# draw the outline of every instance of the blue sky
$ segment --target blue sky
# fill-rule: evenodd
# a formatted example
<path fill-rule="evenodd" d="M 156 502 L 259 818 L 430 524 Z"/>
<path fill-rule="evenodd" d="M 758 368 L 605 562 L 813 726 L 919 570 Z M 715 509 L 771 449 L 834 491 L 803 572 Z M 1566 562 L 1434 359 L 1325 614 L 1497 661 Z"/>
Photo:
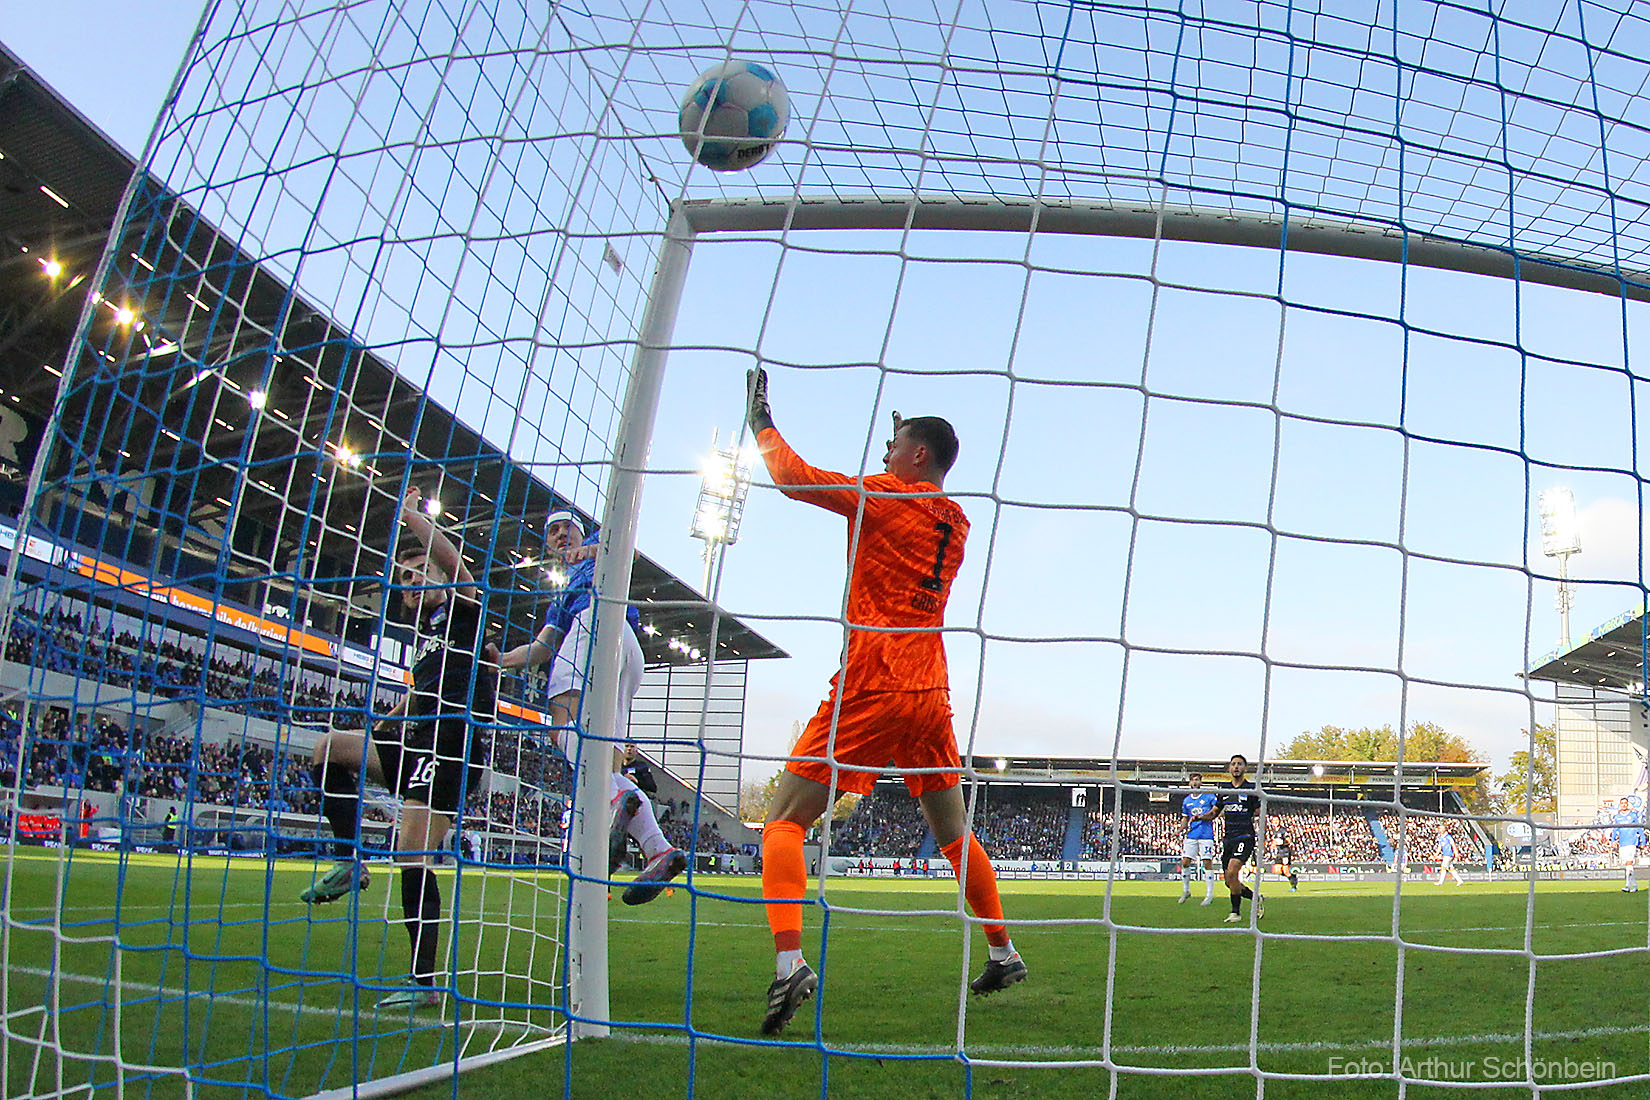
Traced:
<path fill-rule="evenodd" d="M 1418 269 L 1289 254 L 1260 250 L 1043 236 L 928 234 L 810 235 L 806 251 L 763 242 L 700 241 L 676 336 L 680 345 L 758 345 L 772 366 L 775 419 L 805 458 L 836 470 L 878 469 L 890 411 L 945 414 L 960 430 L 963 456 L 948 482 L 975 524 L 948 617 L 959 737 L 983 753 L 1152 756 L 1249 754 L 1306 729 L 1435 720 L 1503 762 L 1532 714 L 1516 673 L 1557 643 L 1552 586 L 1521 571 L 1544 568 L 1525 497 L 1560 482 L 1575 488 L 1583 530 L 1576 633 L 1637 602 L 1641 521 L 1634 477 L 1571 467 L 1631 469 L 1644 432 L 1631 413 L 1639 396 L 1622 371 L 1623 310 L 1611 299 Z M 752 670 L 746 748 L 775 756 L 821 698 L 839 650 L 843 523 L 758 485 L 725 571 L 721 599 L 794 655 Z M 139 150 L 195 24 L 194 13 L 164 4 L 141 20 L 102 0 L 9 11 L 3 41 L 122 146 Z M 747 357 L 724 351 L 678 351 L 671 360 L 650 467 L 691 472 L 712 436 L 738 427 Z M 697 579 L 699 544 L 685 537 L 697 475 L 655 474 L 644 498 L 640 548 L 682 576 Z M 128 45 L 118 77 L 86 61 L 84 26 L 119 26 Z M 801 94 L 793 126 L 805 126 L 810 103 Z"/>

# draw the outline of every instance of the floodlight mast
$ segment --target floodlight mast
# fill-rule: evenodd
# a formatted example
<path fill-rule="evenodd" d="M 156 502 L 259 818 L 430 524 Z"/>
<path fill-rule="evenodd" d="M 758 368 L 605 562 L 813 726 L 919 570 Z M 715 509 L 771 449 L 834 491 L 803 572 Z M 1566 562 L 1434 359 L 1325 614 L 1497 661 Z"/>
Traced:
<path fill-rule="evenodd" d="M 716 557 L 724 548 L 737 542 L 745 502 L 751 480 L 754 457 L 749 451 L 732 445 L 725 447 L 717 446 L 717 433 L 713 431 L 712 447 L 702 464 L 702 482 L 689 534 L 705 543 L 703 554 L 705 568 L 703 591 L 710 596 Z"/>
<path fill-rule="evenodd" d="M 1574 602 L 1574 592 L 1568 576 L 1568 558 L 1582 550 L 1574 494 L 1569 488 L 1560 486 L 1544 490 L 1537 496 L 1541 524 L 1543 555 L 1558 560 L 1558 582 L 1554 605 L 1560 613 L 1560 651 L 1567 651 L 1571 645 L 1570 615 Z"/>

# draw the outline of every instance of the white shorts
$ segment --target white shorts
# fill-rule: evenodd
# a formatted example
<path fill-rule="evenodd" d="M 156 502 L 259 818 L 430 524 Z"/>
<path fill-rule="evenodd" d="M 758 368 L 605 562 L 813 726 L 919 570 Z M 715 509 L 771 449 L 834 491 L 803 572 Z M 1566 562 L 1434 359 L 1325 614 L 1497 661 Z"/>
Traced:
<path fill-rule="evenodd" d="M 1624 867 L 1637 861 L 1637 846 L 1631 845 L 1622 845 L 1620 848 L 1620 862 Z"/>
<path fill-rule="evenodd" d="M 1183 842 L 1182 858 L 1189 860 L 1213 860 L 1216 856 L 1215 840 L 1211 838 L 1199 839 L 1188 838 Z"/>
<path fill-rule="evenodd" d="M 585 692 L 593 648 L 594 604 L 578 615 L 562 640 L 560 648 L 551 662 L 547 692 L 551 699 L 570 690 Z M 627 737 L 632 702 L 640 687 L 644 669 L 644 656 L 634 630 L 626 623 L 621 633 L 621 658 L 616 733 L 611 736 L 615 744 L 622 744 Z M 581 699 L 581 711 L 588 703 Z"/>

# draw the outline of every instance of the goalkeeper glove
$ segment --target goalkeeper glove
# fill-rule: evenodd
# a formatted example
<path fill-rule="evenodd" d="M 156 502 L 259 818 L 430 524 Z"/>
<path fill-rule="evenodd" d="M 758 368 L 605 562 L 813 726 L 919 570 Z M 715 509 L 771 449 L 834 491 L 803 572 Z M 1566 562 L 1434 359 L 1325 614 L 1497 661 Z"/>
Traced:
<path fill-rule="evenodd" d="M 747 372 L 747 382 L 748 404 L 747 420 L 753 431 L 759 433 L 764 429 L 774 427 L 767 394 L 767 376 L 765 371 L 759 368 Z"/>

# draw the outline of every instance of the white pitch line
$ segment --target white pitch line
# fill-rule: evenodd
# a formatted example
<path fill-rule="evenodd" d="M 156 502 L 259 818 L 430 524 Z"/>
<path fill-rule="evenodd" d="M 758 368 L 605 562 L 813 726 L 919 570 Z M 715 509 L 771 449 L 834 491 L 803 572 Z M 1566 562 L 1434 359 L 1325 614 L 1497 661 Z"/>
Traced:
<path fill-rule="evenodd" d="M 331 1007 L 231 994 L 217 994 L 201 990 L 189 991 L 131 980 L 124 980 L 117 984 L 122 991 L 164 996 L 170 999 L 206 1001 L 263 1010 L 294 1012 L 301 1015 L 316 1015 L 333 1021 L 350 1010 L 345 1004 Z M 108 978 L 25 966 L 7 965 L 7 974 L 20 974 L 46 979 L 56 978 L 61 981 L 107 987 L 112 984 Z M 460 1023 L 460 1027 L 517 1028 L 524 1030 L 543 1030 L 527 1023 L 507 1020 L 467 1020 Z M 444 1027 L 451 1024 L 450 1016 L 429 1017 L 427 1022 L 433 1023 L 439 1020 Z M 385 1015 L 406 1015 L 405 1008 L 388 1010 Z M 376 1008 L 363 1005 L 362 1014 L 377 1014 Z M 34 1009 L 12 1013 L 18 1016 Z M 370 996 L 374 991 L 363 990 L 363 994 Z"/>
<path fill-rule="evenodd" d="M 218 1003 L 257 1008 L 281 1009 L 304 1015 L 316 1015 L 336 1019 L 340 1013 L 340 1008 L 324 1008 L 316 1005 L 266 1000 L 234 994 L 216 995 L 206 991 L 191 991 L 130 980 L 123 980 L 117 984 L 122 991 L 163 996 L 174 999 L 203 999 Z M 113 984 L 107 976 L 92 976 L 12 964 L 8 964 L 5 971 L 9 974 L 21 974 L 44 979 L 108 987 Z"/>
<path fill-rule="evenodd" d="M 1160 1044 L 1154 1045 L 1112 1044 L 1111 1055 L 1141 1055 L 1236 1054 L 1253 1051 L 1257 1053 L 1308 1053 L 1328 1051 L 1391 1051 L 1391 1040 L 1357 1039 L 1344 1041 L 1270 1042 L 1217 1044 Z M 974 1057 L 1034 1056 L 1097 1059 L 1106 1057 L 1101 1046 L 1027 1044 L 1019 1046 L 999 1044 L 968 1044 L 961 1053 Z M 918 1044 L 837 1042 L 825 1041 L 826 1050 L 877 1055 L 956 1055 L 960 1052 L 953 1046 Z M 1404 1038 L 1403 1048 L 1523 1043 L 1523 1033 L 1487 1033 L 1475 1035 Z M 1643 1034 L 1650 1031 L 1650 1026 L 1606 1027 L 1531 1033 L 1532 1041 L 1555 1041 Z M 679 1034 L 644 1034 L 627 1029 L 611 1033 L 614 1040 L 642 1045 L 687 1045 L 690 1037 Z M 698 1042 L 715 1043 L 723 1041 L 715 1037 L 699 1035 Z"/>

